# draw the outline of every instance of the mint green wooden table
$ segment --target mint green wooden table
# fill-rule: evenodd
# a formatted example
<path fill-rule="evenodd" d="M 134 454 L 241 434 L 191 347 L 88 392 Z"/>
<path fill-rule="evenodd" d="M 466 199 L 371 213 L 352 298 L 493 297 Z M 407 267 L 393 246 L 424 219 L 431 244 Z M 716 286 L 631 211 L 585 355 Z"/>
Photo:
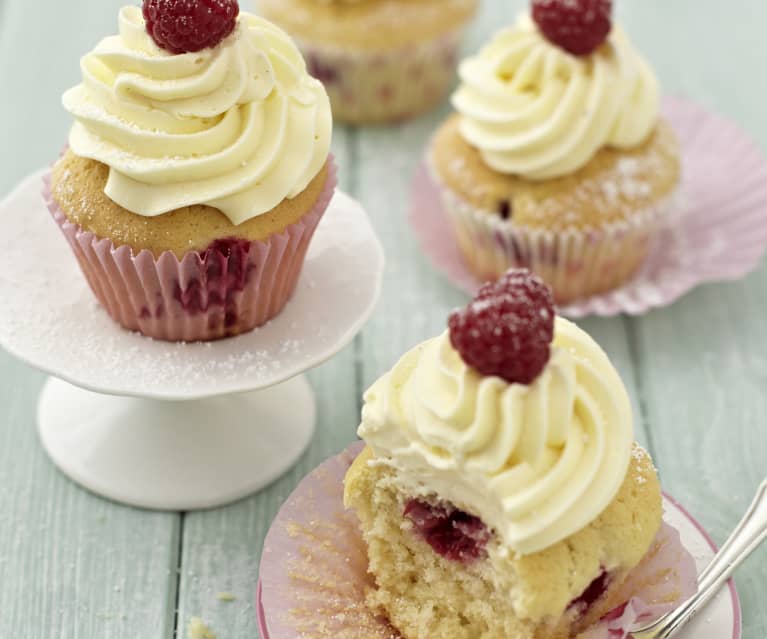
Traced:
<path fill-rule="evenodd" d="M 275 511 L 302 475 L 353 439 L 363 390 L 409 346 L 443 329 L 447 312 L 466 299 L 434 272 L 419 251 L 406 222 L 409 180 L 428 137 L 446 109 L 402 127 L 335 130 L 334 151 L 341 167 L 341 186 L 365 203 L 389 255 L 384 291 L 377 313 L 352 346 L 309 375 L 318 399 L 319 421 L 314 442 L 296 467 L 264 492 L 226 508 L 196 513 L 152 513 L 119 506 L 86 493 L 57 472 L 41 449 L 35 434 L 35 402 L 44 377 L 0 351 L 0 638 L 167 639 L 185 636 L 190 617 L 201 616 L 222 639 L 256 638 L 254 599 L 261 542 Z M 721 542 L 743 512 L 767 468 L 767 267 L 738 284 L 702 286 L 672 307 L 635 319 L 586 320 L 581 324 L 603 344 L 623 374 L 635 404 L 638 439 L 649 447 L 661 471 L 663 483 Z M 0 194 L 6 194 L 23 176 L 53 160 L 62 146 L 70 121 L 59 105 L 61 92 L 78 81 L 78 57 L 115 28 L 119 0 L 44 2 L 0 0 Z M 738 121 L 767 151 L 767 4 L 757 0 L 733 3 L 693 0 L 617 0 L 623 24 L 660 74 L 666 92 L 689 97 Z M 767 637 L 767 549 L 760 550 L 736 576 L 744 610 L 744 638 Z M 524 1 L 484 0 L 482 14 L 471 30 L 469 47 L 474 48 L 496 27 L 513 19 Z M 237 598 L 227 603 L 216 596 L 229 591 Z"/>

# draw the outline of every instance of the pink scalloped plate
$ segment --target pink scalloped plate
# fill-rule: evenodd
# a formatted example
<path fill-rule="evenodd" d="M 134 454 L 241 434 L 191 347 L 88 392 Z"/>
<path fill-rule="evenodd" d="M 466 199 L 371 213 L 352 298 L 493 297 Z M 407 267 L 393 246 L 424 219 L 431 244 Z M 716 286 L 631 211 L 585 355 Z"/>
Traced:
<path fill-rule="evenodd" d="M 343 507 L 343 477 L 363 446 L 358 443 L 322 464 L 302 481 L 280 510 L 265 540 L 256 603 L 260 639 L 400 639 L 399 634 L 383 619 L 365 606 L 365 593 L 373 584 L 368 574 L 365 545 L 359 533 L 355 515 Z M 628 629 L 658 617 L 669 609 L 668 601 L 685 599 L 695 590 L 695 576 L 712 557 L 715 547 L 700 525 L 673 499 L 665 497 L 665 523 L 651 552 L 629 578 L 625 586 L 628 603 L 581 635 L 578 639 L 624 639 Z M 679 639 L 741 639 L 741 616 L 737 594 L 731 581 L 728 589 L 723 589 L 701 614 L 679 633 Z"/>
<path fill-rule="evenodd" d="M 675 129 L 683 150 L 683 179 L 684 209 L 676 221 L 660 234 L 640 272 L 626 285 L 615 291 L 560 308 L 560 314 L 575 318 L 591 315 L 611 316 L 623 313 L 638 315 L 655 308 L 669 305 L 701 283 L 737 280 L 755 270 L 767 250 L 767 161 L 751 139 L 738 126 L 690 101 L 678 98 L 665 98 L 662 111 Z M 436 268 L 456 286 L 472 296 L 482 284 L 465 266 L 442 208 L 439 192 L 423 164 L 414 178 L 410 222 L 423 250 Z"/>

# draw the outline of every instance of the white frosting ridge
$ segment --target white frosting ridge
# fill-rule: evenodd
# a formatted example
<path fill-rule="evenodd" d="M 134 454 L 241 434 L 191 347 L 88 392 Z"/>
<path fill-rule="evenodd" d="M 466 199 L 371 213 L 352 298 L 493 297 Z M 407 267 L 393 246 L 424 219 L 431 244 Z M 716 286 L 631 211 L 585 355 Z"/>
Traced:
<path fill-rule="evenodd" d="M 125 6 L 119 13 L 119 35 L 104 38 L 81 62 L 82 83 L 63 94 L 63 105 L 76 119 L 68 143 L 75 154 L 108 164 L 110 172 L 105 192 L 112 200 L 134 213 L 152 217 L 187 205 L 206 204 L 220 209 L 235 225 L 266 212 L 303 191 L 324 165 L 329 153 L 332 125 L 329 101 L 322 84 L 308 75 L 303 58 L 291 39 L 273 24 L 252 14 L 241 12 L 234 32 L 218 46 L 195 53 L 173 55 L 158 47 L 147 33 L 139 6 Z"/>
<path fill-rule="evenodd" d="M 657 123 L 659 111 L 659 88 L 655 74 L 635 50 L 622 30 L 615 26 L 606 42 L 591 55 L 582 58 L 572 55 L 548 41 L 529 17 L 524 14 L 515 26 L 502 30 L 476 55 L 460 64 L 459 73 L 462 83 L 451 100 L 461 116 L 460 132 L 468 143 L 479 149 L 485 162 L 499 173 L 519 175 L 532 180 L 548 179 L 573 173 L 588 163 L 600 149 L 607 146 L 622 149 L 634 148 L 645 141 Z"/>
<path fill-rule="evenodd" d="M 444 334 L 411 350 L 366 393 L 359 434 L 373 449 L 379 461 L 393 466 L 404 489 L 414 496 L 436 495 L 479 517 L 498 534 L 509 549 L 523 555 L 540 551 L 570 536 L 596 519 L 617 494 L 628 468 L 633 437 L 632 412 L 626 390 L 603 350 L 584 332 L 566 320 L 557 317 L 551 360 L 539 377 L 530 385 L 510 384 L 498 377 L 483 377 L 464 363 Z"/>

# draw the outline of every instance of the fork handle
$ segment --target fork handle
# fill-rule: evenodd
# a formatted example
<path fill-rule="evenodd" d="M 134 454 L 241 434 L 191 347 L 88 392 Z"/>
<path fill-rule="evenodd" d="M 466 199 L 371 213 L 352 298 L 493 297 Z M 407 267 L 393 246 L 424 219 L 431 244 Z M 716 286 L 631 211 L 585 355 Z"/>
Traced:
<path fill-rule="evenodd" d="M 701 574 L 698 581 L 698 593 L 673 611 L 662 617 L 652 624 L 630 634 L 631 639 L 667 639 L 671 637 L 694 616 L 696 612 L 708 603 L 745 559 L 767 538 L 767 479 L 762 482 L 750 507 L 735 529 L 707 567 Z"/>

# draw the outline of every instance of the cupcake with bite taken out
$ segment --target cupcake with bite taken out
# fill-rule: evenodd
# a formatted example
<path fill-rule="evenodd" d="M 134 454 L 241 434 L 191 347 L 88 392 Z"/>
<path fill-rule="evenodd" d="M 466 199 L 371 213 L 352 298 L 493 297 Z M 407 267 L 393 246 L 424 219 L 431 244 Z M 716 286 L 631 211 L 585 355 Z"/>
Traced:
<path fill-rule="evenodd" d="M 662 501 L 658 478 L 649 455 L 634 441 L 630 400 L 618 374 L 597 342 L 570 322 L 555 316 L 551 291 L 529 271 L 510 271 L 494 284 L 487 284 L 467 307 L 450 315 L 448 331 L 412 349 L 366 393 L 359 433 L 367 445 L 345 476 L 345 504 L 356 512 L 367 548 L 370 572 L 376 582 L 368 601 L 407 639 L 572 639 L 631 597 L 622 587 L 628 575 L 648 554 L 661 527 Z"/>
<path fill-rule="evenodd" d="M 93 292 L 110 315 L 125 328 L 164 340 L 209 340 L 240 334 L 262 324 L 280 312 L 295 289 L 308 246 L 335 188 L 335 169 L 329 154 L 332 124 L 329 100 L 321 83 L 310 76 L 300 52 L 288 35 L 265 19 L 240 11 L 236 0 L 145 0 L 143 7 L 125 6 L 119 13 L 119 34 L 105 38 L 81 60 L 82 83 L 66 92 L 62 101 L 75 120 L 66 149 L 47 179 L 45 194 L 52 212 L 70 244 Z"/>
<path fill-rule="evenodd" d="M 453 81 L 462 32 L 476 11 L 478 0 L 256 0 L 260 12 L 295 37 L 308 61 L 311 72 L 326 84 L 336 120 L 357 124 L 400 121 L 430 110 L 444 99 Z"/>
<path fill-rule="evenodd" d="M 612 24 L 612 0 L 533 0 L 531 12 L 520 17 L 516 24 L 499 31 L 486 46 L 459 66 L 461 85 L 451 98 L 456 110 L 434 135 L 427 157 L 466 264 L 480 280 L 494 280 L 510 267 L 529 267 L 552 286 L 557 304 L 565 304 L 615 289 L 631 278 L 644 262 L 655 233 L 677 207 L 681 171 L 679 151 L 673 130 L 659 115 L 659 88 L 655 75 L 620 27 Z"/>

